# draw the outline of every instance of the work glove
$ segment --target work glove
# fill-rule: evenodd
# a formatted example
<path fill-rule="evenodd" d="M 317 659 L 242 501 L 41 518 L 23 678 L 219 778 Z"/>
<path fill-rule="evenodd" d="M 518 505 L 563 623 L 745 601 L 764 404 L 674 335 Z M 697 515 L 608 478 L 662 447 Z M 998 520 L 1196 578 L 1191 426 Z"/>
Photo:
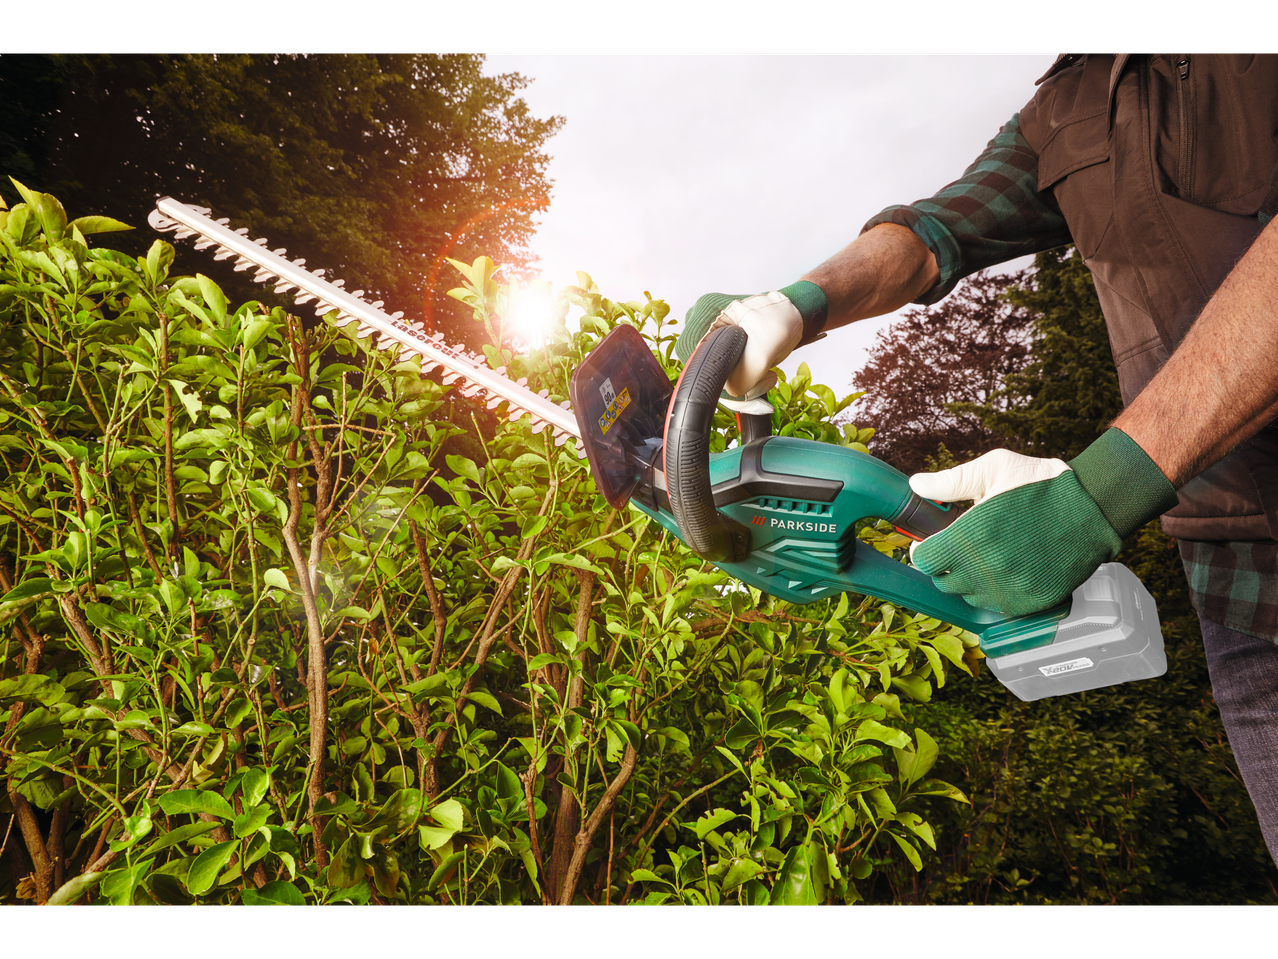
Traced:
<path fill-rule="evenodd" d="M 801 281 L 774 292 L 740 296 L 711 293 L 701 296 L 686 314 L 684 328 L 676 342 L 676 354 L 685 364 L 703 337 L 711 330 L 726 325 L 740 326 L 749 335 L 744 354 L 726 382 L 725 391 L 733 397 L 748 400 L 763 396 L 775 385 L 777 377 L 772 370 L 797 347 L 817 339 L 825 322 L 827 307 L 825 294 L 817 285 L 807 281 Z"/>
<path fill-rule="evenodd" d="M 1104 562 L 1114 559 L 1124 539 L 1150 520 L 1178 504 L 1177 493 L 1155 463 L 1122 431 L 1112 428 L 1068 464 L 1059 459 L 1030 458 L 1004 449 L 990 452 L 965 465 L 937 472 L 912 475 L 909 486 L 921 497 L 942 502 L 974 500 L 976 505 L 946 529 L 912 546 L 911 559 L 916 568 L 930 576 L 940 591 L 960 595 L 971 605 L 1023 616 L 1060 604 Z"/>

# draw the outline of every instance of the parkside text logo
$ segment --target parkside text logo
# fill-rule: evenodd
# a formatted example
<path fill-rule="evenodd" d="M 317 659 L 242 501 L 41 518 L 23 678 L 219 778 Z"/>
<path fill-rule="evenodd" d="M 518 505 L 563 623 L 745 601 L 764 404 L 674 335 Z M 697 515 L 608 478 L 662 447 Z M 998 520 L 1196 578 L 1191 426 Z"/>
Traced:
<path fill-rule="evenodd" d="M 807 532 L 830 533 L 835 533 L 839 532 L 837 524 L 794 520 L 787 520 L 756 515 L 752 519 L 752 525 L 768 526 L 775 529 L 782 529 Z"/>

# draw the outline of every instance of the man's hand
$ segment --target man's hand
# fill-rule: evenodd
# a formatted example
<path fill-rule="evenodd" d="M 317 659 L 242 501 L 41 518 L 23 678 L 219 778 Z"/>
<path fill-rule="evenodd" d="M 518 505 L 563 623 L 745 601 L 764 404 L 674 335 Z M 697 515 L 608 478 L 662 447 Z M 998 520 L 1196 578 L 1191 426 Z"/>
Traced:
<path fill-rule="evenodd" d="M 813 341 L 821 331 L 890 312 L 910 302 L 935 284 L 939 276 L 936 259 L 926 244 L 908 228 L 887 222 L 868 231 L 796 283 L 772 293 L 753 295 L 707 294 L 699 298 L 687 314 L 684 328 L 676 343 L 676 353 L 685 364 L 700 341 L 714 325 L 734 324 L 746 329 L 748 340 L 745 354 L 726 384 L 727 393 L 746 400 L 764 395 L 776 381 L 771 371 L 797 347 Z"/>
<path fill-rule="evenodd" d="M 771 369 L 784 360 L 799 343 L 803 334 L 803 320 L 798 310 L 780 291 L 766 294 L 736 296 L 712 293 L 701 296 L 687 313 L 684 327 L 676 343 L 676 353 L 685 364 L 703 337 L 713 329 L 728 325 L 740 326 L 748 335 L 745 353 L 725 385 L 726 391 L 736 397 L 748 400 L 767 393 L 777 380 Z"/>
<path fill-rule="evenodd" d="M 1154 462 L 1122 431 L 1111 429 L 1069 464 L 1057 459 L 1037 459 L 998 449 L 962 466 L 932 474 L 916 474 L 909 479 L 912 490 L 926 498 L 940 501 L 975 500 L 975 506 L 945 530 L 913 546 L 910 556 L 916 568 L 930 576 L 942 592 L 961 595 L 971 605 L 1023 616 L 1061 603 L 1104 562 L 1114 558 L 1124 539 L 1150 519 L 1177 505 L 1176 493 Z"/>
<path fill-rule="evenodd" d="M 730 395 L 744 399 L 753 399 L 766 394 L 777 381 L 772 370 L 803 342 L 813 340 L 820 331 L 826 312 L 825 296 L 815 284 L 801 281 L 779 291 L 749 296 L 706 294 L 699 298 L 687 314 L 684 328 L 676 343 L 676 353 L 685 364 L 697 345 L 710 330 L 729 325 L 741 327 L 748 335 L 744 354 L 727 381 L 726 390 Z"/>

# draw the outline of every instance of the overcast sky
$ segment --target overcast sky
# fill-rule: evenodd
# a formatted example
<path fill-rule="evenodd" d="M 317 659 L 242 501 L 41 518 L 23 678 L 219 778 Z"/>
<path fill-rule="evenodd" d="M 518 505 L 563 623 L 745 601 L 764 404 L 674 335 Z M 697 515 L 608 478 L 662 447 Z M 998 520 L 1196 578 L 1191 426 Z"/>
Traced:
<path fill-rule="evenodd" d="M 534 114 L 565 116 L 565 126 L 548 144 L 554 198 L 531 244 L 544 277 L 557 287 L 574 282 L 576 269 L 590 273 L 606 297 L 641 300 L 643 289 L 667 301 L 680 319 L 702 292 L 754 293 L 789 284 L 854 238 L 865 221 L 887 205 L 919 200 L 959 176 L 1006 120 L 1026 103 L 1055 54 L 1013 56 L 489 56 L 489 72 L 517 71 L 533 81 L 523 94 Z M 851 376 L 887 319 L 858 323 L 798 352 L 782 367 L 792 373 L 802 360 L 839 395 L 849 392 Z"/>

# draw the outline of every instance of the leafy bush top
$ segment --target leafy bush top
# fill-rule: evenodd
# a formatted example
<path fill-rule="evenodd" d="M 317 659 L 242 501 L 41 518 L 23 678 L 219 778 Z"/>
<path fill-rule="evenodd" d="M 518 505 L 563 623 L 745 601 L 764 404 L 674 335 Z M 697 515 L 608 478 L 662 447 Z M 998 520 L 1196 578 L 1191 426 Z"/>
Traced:
<path fill-rule="evenodd" d="M 953 667 L 970 673 L 979 655 L 972 635 L 857 595 L 797 608 L 732 583 L 639 513 L 608 508 L 582 460 L 527 425 L 461 399 L 391 352 L 327 324 L 311 329 L 283 311 L 231 305 L 207 277 L 169 277 L 172 249 L 160 240 L 136 260 L 86 243 L 87 233 L 121 226 L 101 218 L 69 222 L 55 198 L 23 190 L 26 202 L 0 214 L 0 606 L 5 654 L 0 664 L 0 762 L 23 880 L 0 895 L 42 901 L 169 902 L 851 902 L 874 869 L 936 845 L 920 797 L 963 795 L 929 776 L 937 744 L 909 721 L 908 701 L 925 701 Z M 609 301 L 584 274 L 567 290 L 549 343 L 521 357 L 503 342 L 501 317 L 511 295 L 481 258 L 457 293 L 492 337 L 489 360 L 560 402 L 574 366 L 618 322 L 640 325 L 671 376 L 676 373 L 665 303 Z M 802 371 L 774 392 L 779 432 L 860 446 L 872 431 L 829 423 L 847 404 Z M 868 525 L 860 534 L 889 554 L 903 545 L 895 534 Z M 584 311 L 575 331 L 563 320 L 569 303 Z"/>

